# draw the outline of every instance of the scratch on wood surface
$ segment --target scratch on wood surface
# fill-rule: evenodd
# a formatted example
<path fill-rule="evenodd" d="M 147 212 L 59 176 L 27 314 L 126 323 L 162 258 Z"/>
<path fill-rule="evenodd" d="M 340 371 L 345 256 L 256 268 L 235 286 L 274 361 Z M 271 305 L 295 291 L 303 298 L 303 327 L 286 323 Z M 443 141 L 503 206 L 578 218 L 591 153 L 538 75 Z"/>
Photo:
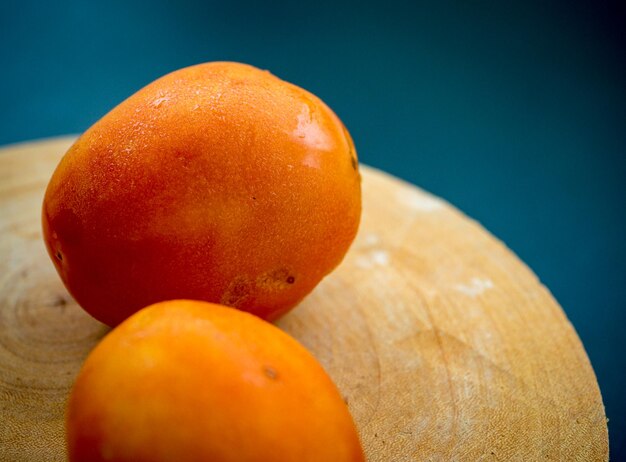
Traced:
<path fill-rule="evenodd" d="M 494 287 L 493 281 L 488 278 L 483 278 L 473 277 L 468 284 L 458 284 L 454 286 L 456 290 L 469 296 L 473 298 L 477 296 Z"/>
<path fill-rule="evenodd" d="M 433 212 L 443 208 L 444 203 L 439 199 L 426 194 L 427 193 L 419 193 L 405 189 L 400 189 L 398 192 L 397 197 L 400 202 L 414 211 L 423 212 Z"/>
<path fill-rule="evenodd" d="M 358 257 L 355 262 L 358 267 L 366 269 L 372 268 L 377 266 L 381 266 L 383 267 L 388 265 L 390 261 L 390 257 L 389 253 L 385 250 L 378 249 L 374 249 L 364 255 Z"/>
<path fill-rule="evenodd" d="M 374 233 L 368 233 L 364 236 L 363 241 L 364 245 L 369 246 L 373 246 L 379 244 L 380 240 L 380 236 L 378 234 Z"/>

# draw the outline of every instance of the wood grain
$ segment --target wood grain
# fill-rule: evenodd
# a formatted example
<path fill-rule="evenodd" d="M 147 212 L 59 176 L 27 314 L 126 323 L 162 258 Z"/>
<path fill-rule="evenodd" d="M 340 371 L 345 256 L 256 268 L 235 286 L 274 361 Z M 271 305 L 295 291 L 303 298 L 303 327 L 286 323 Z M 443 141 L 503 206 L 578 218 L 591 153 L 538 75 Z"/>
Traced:
<path fill-rule="evenodd" d="M 608 461 L 608 440 L 605 413 L 596 379 L 580 340 L 555 300 L 525 265 L 480 226 L 439 199 L 374 169 L 362 167 L 364 202 L 363 220 L 359 235 L 343 264 L 298 307 L 277 324 L 298 339 L 318 357 L 340 388 L 357 423 L 369 461 Z M 63 418 L 65 399 L 83 359 L 108 329 L 84 313 L 66 292 L 45 252 L 40 233 L 40 206 L 47 181 L 72 137 L 12 146 L 0 150 L 0 380 L 0 461 L 64 461 Z"/>

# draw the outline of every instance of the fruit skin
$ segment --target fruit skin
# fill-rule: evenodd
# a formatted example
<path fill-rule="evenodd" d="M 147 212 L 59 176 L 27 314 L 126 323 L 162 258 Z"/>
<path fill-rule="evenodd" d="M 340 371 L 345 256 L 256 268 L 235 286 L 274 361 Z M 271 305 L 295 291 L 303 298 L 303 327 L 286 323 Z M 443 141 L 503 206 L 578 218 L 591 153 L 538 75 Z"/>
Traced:
<path fill-rule="evenodd" d="M 320 365 L 299 343 L 276 327 L 244 312 L 204 302 L 178 300 L 158 303 L 136 313 L 107 335 L 88 357 L 76 381 L 69 400 L 66 424 L 69 460 L 73 462 L 86 461 L 145 461 L 278 462 L 363 461 L 364 457 L 352 419 L 340 394 Z"/>
<path fill-rule="evenodd" d="M 343 124 L 323 102 L 310 93 L 251 66 L 235 63 L 208 63 L 182 69 L 162 77 L 128 98 L 85 132 L 67 152 L 51 178 L 44 199 L 42 217 L 45 246 L 67 288 L 83 308 L 96 318 L 112 327 L 142 307 L 155 302 L 177 298 L 199 299 L 233 306 L 272 321 L 293 307 L 339 264 L 357 232 L 361 209 L 360 177 L 353 143 Z"/>

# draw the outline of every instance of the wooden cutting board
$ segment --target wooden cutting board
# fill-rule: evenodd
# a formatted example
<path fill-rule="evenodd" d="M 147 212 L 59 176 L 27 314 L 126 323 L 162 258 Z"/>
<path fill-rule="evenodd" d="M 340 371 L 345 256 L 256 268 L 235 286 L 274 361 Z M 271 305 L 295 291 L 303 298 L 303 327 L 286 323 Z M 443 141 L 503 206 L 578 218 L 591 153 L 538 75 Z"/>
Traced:
<path fill-rule="evenodd" d="M 372 168 L 361 167 L 364 193 L 363 218 L 359 234 L 343 264 L 297 308 L 277 323 L 312 351 L 339 386 L 356 420 L 369 461 L 608 461 L 608 439 L 605 412 L 594 373 L 580 341 L 558 304 L 533 273 L 498 240 L 444 201 Z M 108 329 L 84 313 L 66 292 L 43 247 L 40 228 L 40 209 L 45 186 L 55 166 L 74 138 L 62 138 L 7 147 L 0 152 L 0 461 L 59 461 L 65 458 L 63 419 L 65 400 L 82 361 Z"/>

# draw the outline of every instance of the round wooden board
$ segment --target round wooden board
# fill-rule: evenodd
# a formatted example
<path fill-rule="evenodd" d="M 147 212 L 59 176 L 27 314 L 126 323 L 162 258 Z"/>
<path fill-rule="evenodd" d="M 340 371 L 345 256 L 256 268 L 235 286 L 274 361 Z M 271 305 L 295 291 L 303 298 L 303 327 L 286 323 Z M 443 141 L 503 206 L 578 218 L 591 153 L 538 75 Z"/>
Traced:
<path fill-rule="evenodd" d="M 477 224 L 438 198 L 371 168 L 361 167 L 364 193 L 363 218 L 359 234 L 343 264 L 297 308 L 277 323 L 313 352 L 339 386 L 354 416 L 369 461 L 608 461 L 608 443 L 606 419 L 596 379 L 580 340 L 557 303 L 530 270 L 505 247 Z M 108 329 L 84 313 L 66 292 L 44 249 L 40 228 L 40 209 L 44 190 L 55 166 L 74 138 L 63 138 L 6 147 L 0 151 L 0 383 L 0 461 L 58 461 L 65 459 L 63 419 L 65 400 L 82 361 Z"/>

